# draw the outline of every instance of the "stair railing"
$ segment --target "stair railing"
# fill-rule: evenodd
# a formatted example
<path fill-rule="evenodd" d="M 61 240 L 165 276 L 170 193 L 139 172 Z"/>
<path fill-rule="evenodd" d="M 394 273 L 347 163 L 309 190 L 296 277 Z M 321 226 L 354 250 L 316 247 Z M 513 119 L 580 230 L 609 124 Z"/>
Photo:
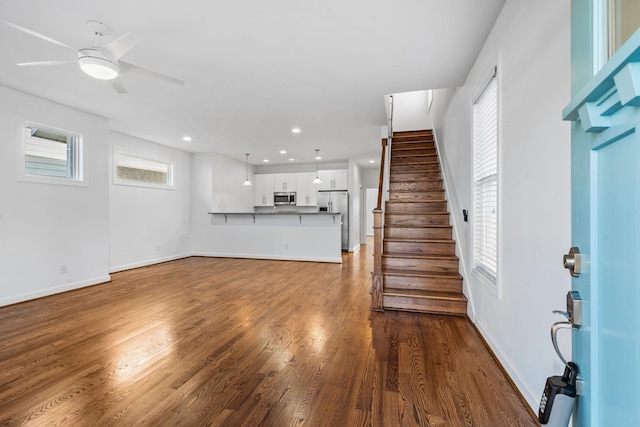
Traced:
<path fill-rule="evenodd" d="M 372 310 L 383 311 L 383 282 L 382 265 L 384 212 L 383 209 L 384 201 L 388 199 L 388 188 L 390 169 L 390 162 L 391 148 L 393 133 L 393 95 L 390 95 L 389 100 L 388 135 L 386 139 L 382 139 L 382 144 L 378 192 L 377 207 L 373 210 L 374 220 L 374 267 L 372 276 L 371 307 Z"/>

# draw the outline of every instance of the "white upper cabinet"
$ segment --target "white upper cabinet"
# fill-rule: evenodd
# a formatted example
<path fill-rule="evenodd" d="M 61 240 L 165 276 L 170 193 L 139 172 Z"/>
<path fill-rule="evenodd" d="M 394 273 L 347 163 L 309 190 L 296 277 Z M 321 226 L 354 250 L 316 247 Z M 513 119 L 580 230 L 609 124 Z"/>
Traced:
<path fill-rule="evenodd" d="M 296 184 L 297 174 L 293 173 L 282 173 L 273 175 L 274 179 L 274 192 L 296 192 Z"/>
<path fill-rule="evenodd" d="M 274 174 L 258 174 L 254 176 L 254 206 L 274 206 Z"/>
<path fill-rule="evenodd" d="M 318 191 L 344 191 L 348 190 L 348 170 L 321 170 L 317 173 L 322 183 L 317 185 Z"/>
<path fill-rule="evenodd" d="M 305 173 L 296 173 L 296 189 L 297 187 L 296 202 L 296 206 L 317 206 L 317 185 L 312 183 L 315 178 L 315 172 L 309 172 Z"/>

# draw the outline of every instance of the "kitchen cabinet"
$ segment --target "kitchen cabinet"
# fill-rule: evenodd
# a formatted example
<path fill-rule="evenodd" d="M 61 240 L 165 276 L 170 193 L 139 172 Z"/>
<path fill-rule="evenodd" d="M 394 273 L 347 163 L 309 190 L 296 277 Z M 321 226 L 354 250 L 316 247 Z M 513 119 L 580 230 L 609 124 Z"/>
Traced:
<path fill-rule="evenodd" d="M 322 183 L 318 185 L 318 191 L 348 191 L 348 170 L 321 170 L 317 173 Z"/>
<path fill-rule="evenodd" d="M 274 206 L 274 174 L 258 174 L 254 176 L 254 206 Z"/>
<path fill-rule="evenodd" d="M 296 206 L 317 206 L 317 184 L 312 184 L 316 176 L 314 172 L 308 172 L 306 173 L 296 173 L 296 187 L 297 191 L 296 196 Z"/>
<path fill-rule="evenodd" d="M 296 188 L 297 174 L 293 173 L 282 173 L 278 174 L 274 174 L 274 192 L 295 192 Z"/>

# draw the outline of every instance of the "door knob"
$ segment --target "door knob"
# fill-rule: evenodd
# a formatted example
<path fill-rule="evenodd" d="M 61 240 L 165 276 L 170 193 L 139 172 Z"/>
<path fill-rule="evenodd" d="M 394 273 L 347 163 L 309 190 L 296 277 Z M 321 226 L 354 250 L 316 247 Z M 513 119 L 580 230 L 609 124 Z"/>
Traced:
<path fill-rule="evenodd" d="M 571 247 L 569 253 L 563 256 L 563 260 L 564 268 L 568 269 L 572 277 L 579 277 L 581 270 L 581 256 L 578 247 Z"/>

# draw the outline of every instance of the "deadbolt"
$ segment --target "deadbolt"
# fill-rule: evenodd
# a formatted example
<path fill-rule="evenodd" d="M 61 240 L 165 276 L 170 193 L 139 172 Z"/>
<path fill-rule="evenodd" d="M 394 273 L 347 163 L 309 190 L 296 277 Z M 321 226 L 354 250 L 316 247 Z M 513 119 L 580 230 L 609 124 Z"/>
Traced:
<path fill-rule="evenodd" d="M 568 269 L 572 277 L 579 277 L 581 270 L 581 255 L 578 247 L 571 247 L 569 253 L 563 256 L 563 260 L 564 268 Z"/>

